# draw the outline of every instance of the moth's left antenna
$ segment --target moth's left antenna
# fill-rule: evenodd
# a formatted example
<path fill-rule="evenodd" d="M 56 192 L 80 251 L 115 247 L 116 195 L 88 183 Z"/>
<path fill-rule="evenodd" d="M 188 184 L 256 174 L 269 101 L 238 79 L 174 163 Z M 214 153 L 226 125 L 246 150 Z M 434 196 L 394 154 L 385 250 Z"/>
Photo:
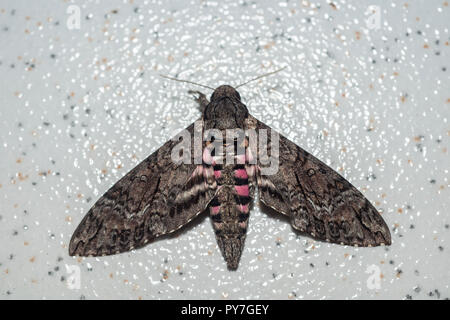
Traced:
<path fill-rule="evenodd" d="M 214 91 L 215 89 L 211 87 L 204 85 L 196 83 L 191 81 L 185 80 L 174 78 L 160 74 L 160 76 L 167 79 L 176 81 L 181 82 L 183 82 L 199 86 L 210 89 Z"/>
<path fill-rule="evenodd" d="M 247 81 L 247 82 L 240 84 L 236 87 L 236 89 L 249 83 L 257 80 L 264 77 L 277 73 L 287 68 L 287 66 L 284 67 L 279 69 L 275 71 L 264 74 L 252 79 Z"/>

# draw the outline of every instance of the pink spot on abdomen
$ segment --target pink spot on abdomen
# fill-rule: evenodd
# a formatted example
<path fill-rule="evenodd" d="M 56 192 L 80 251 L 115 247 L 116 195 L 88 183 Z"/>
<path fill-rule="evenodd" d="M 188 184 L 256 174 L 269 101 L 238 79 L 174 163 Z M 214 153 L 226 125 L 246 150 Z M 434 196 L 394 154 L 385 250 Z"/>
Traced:
<path fill-rule="evenodd" d="M 220 178 L 221 174 L 221 171 L 219 170 L 215 170 L 214 173 L 216 179 Z"/>
<path fill-rule="evenodd" d="M 241 204 L 237 205 L 238 210 L 243 213 L 248 213 L 249 211 L 248 205 L 244 205 Z"/>
<path fill-rule="evenodd" d="M 235 176 L 236 178 L 247 179 L 248 177 L 247 173 L 245 169 L 239 169 L 235 170 Z"/>
<path fill-rule="evenodd" d="M 214 206 L 212 207 L 211 208 L 211 213 L 214 215 L 218 214 L 220 210 L 220 206 Z"/>
<path fill-rule="evenodd" d="M 243 155 L 237 155 L 236 158 L 237 164 L 245 164 L 246 162 L 246 157 L 243 153 Z"/>
<path fill-rule="evenodd" d="M 207 164 L 212 164 L 213 160 L 213 158 L 212 158 L 210 150 L 207 148 L 205 148 L 203 154 L 203 161 Z"/>
<path fill-rule="evenodd" d="M 248 197 L 249 195 L 249 186 L 247 185 L 242 185 L 238 186 L 235 186 L 235 189 L 237 193 L 239 196 L 243 196 Z"/>

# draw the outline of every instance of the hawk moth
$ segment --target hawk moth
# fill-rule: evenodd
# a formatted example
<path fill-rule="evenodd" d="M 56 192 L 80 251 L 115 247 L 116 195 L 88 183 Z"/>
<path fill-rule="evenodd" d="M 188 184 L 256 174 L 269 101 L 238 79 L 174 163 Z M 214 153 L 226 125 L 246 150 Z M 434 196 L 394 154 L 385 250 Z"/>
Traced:
<path fill-rule="evenodd" d="M 197 91 L 189 91 L 195 94 L 201 108 L 200 129 L 193 123 L 184 130 L 189 134 L 192 149 L 183 155 L 192 161 L 174 162 L 172 152 L 179 142 L 173 139 L 167 142 L 118 181 L 96 202 L 83 219 L 72 236 L 69 247 L 69 255 L 86 256 L 111 255 L 142 247 L 157 238 L 180 229 L 204 211 L 209 210 L 218 245 L 230 271 L 237 269 L 245 241 L 250 209 L 257 188 L 260 201 L 267 206 L 288 217 L 293 228 L 317 239 L 344 245 L 365 246 L 391 245 L 391 237 L 388 227 L 374 206 L 349 182 L 328 166 L 250 114 L 236 89 L 226 84 L 216 88 L 208 101 L 205 95 Z M 278 170 L 267 175 L 261 173 L 264 168 L 263 157 L 257 157 L 261 151 L 249 148 L 249 136 L 233 139 L 231 144 L 211 138 L 201 141 L 200 162 L 194 159 L 198 151 L 194 150 L 196 133 L 202 137 L 207 129 L 213 129 L 221 133 L 232 128 L 259 133 L 265 130 L 270 138 L 274 132 L 279 137 L 277 151 L 268 143 L 266 152 L 278 159 Z M 234 154 L 234 163 L 218 161 L 239 145 L 242 152 Z M 216 145 L 225 147 L 227 152 L 217 151 Z"/>

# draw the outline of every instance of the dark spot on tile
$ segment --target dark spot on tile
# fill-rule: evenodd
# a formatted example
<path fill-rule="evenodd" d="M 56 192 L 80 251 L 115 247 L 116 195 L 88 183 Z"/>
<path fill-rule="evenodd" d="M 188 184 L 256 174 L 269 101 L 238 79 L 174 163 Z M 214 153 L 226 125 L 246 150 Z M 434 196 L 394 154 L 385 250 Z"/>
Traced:
<path fill-rule="evenodd" d="M 52 54 L 51 53 L 50 58 L 55 59 L 56 58 L 56 54 Z"/>
<path fill-rule="evenodd" d="M 442 252 L 444 249 L 442 246 L 439 246 L 438 249 Z"/>
<path fill-rule="evenodd" d="M 312 263 L 310 263 L 310 267 L 313 268 L 314 268 L 314 264 Z"/>
<path fill-rule="evenodd" d="M 438 299 L 440 299 L 441 294 L 440 293 L 436 288 L 434 291 Z"/>
<path fill-rule="evenodd" d="M 431 179 L 430 182 L 431 184 L 435 184 L 436 182 L 436 180 L 435 179 Z"/>
<path fill-rule="evenodd" d="M 412 296 L 408 294 L 406 296 L 407 301 L 408 300 L 412 300 Z"/>

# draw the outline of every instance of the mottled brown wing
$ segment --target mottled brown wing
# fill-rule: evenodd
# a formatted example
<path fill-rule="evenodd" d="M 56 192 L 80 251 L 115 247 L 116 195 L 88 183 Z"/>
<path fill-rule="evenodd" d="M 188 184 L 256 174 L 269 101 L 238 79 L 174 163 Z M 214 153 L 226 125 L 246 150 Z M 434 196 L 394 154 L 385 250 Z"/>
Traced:
<path fill-rule="evenodd" d="M 360 192 L 345 179 L 328 166 L 281 135 L 279 135 L 279 169 L 274 175 L 261 175 L 258 169 L 257 180 L 260 200 L 266 205 L 277 211 L 289 216 L 293 227 L 298 230 L 309 234 L 316 238 L 339 244 L 365 246 L 391 245 L 391 237 L 388 227 L 376 209 Z M 268 131 L 269 141 L 268 145 L 270 154 L 271 128 L 249 115 L 247 122 L 247 128 L 264 129 Z"/>
<path fill-rule="evenodd" d="M 194 164 L 193 160 L 194 152 L 190 149 L 191 164 L 177 163 L 171 160 L 172 148 L 180 142 L 171 139 L 127 174 L 105 193 L 88 212 L 74 233 L 70 242 L 69 249 L 69 255 L 90 256 L 109 255 L 131 250 L 135 248 L 141 247 L 157 237 L 173 232 L 185 225 L 200 213 L 205 210 L 214 193 L 209 186 L 203 176 L 202 166 Z M 192 140 L 189 146 L 194 147 L 194 123 L 186 129 Z"/>

